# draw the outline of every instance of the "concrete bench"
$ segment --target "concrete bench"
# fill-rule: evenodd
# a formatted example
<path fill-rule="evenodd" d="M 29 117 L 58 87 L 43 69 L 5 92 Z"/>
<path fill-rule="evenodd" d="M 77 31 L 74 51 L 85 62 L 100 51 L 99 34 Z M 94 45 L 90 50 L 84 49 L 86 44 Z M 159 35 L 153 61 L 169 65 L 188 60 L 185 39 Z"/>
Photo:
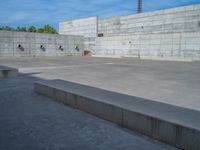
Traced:
<path fill-rule="evenodd" d="M 126 95 L 97 88 L 61 80 L 52 80 L 50 81 L 42 81 L 34 83 L 34 91 L 41 94 L 53 99 L 64 103 L 73 107 L 89 113 L 104 119 L 118 124 L 122 126 L 133 130 L 149 136 L 153 138 L 183 149 L 194 150 L 200 150 L 200 112 L 198 111 L 188 109 L 158 102 L 132 96 Z"/>
<path fill-rule="evenodd" d="M 1 66 L 0 64 L 0 78 L 14 77 L 18 75 L 18 69 L 8 67 L 4 66 Z"/>

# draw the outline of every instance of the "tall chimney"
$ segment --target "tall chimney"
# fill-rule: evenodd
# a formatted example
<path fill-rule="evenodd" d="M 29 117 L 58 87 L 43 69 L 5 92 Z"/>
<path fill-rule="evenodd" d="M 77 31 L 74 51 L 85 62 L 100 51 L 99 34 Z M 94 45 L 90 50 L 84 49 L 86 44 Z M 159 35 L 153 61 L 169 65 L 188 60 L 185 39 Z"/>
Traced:
<path fill-rule="evenodd" d="M 142 13 L 142 0 L 138 0 L 138 11 L 136 12 L 141 13 Z"/>

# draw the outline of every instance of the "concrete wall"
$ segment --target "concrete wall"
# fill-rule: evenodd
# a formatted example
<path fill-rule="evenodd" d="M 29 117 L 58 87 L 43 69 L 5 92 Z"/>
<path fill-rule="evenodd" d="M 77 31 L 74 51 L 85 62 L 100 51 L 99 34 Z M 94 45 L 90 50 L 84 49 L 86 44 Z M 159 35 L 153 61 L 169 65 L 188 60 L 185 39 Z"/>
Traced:
<path fill-rule="evenodd" d="M 195 60 L 200 60 L 200 32 L 184 32 L 180 33 L 172 33 L 150 34 L 138 34 L 126 36 L 118 36 L 106 37 L 96 38 L 95 54 L 100 55 L 111 55 L 124 56 L 145 57 L 152 56 L 150 57 L 169 58 L 181 58 L 185 59 L 187 58 Z"/>
<path fill-rule="evenodd" d="M 99 20 L 98 32 L 104 34 L 104 37 L 100 38 L 96 38 L 95 51 L 97 55 L 115 55 L 124 56 L 147 57 L 172 58 L 181 58 L 185 59 L 188 58 L 196 60 L 200 60 L 200 5 L 193 5 L 189 6 L 175 8 L 145 13 L 119 17 L 115 17 L 107 19 Z"/>
<path fill-rule="evenodd" d="M 193 5 L 162 10 L 161 10 L 139 14 L 135 14 L 127 16 L 114 17 L 106 19 L 98 19 L 98 17 L 95 17 L 64 22 L 60 23 L 60 34 L 77 34 L 85 36 L 85 40 L 84 44 L 86 49 L 93 50 L 98 55 L 111 55 L 145 57 L 146 56 L 163 58 L 170 57 L 199 59 L 200 51 L 200 47 L 199 43 L 200 39 L 199 32 L 200 34 L 200 4 L 196 5 Z M 97 34 L 103 34 L 103 37 L 98 37 Z M 88 19 L 92 21 L 87 23 Z M 88 32 L 94 33 L 92 34 L 87 34 Z M 87 26 L 82 27 L 83 24 Z"/>
<path fill-rule="evenodd" d="M 84 46 L 85 44 L 85 49 L 93 49 L 95 42 L 95 37 L 97 37 L 97 31 L 98 17 L 94 16 L 96 17 L 92 17 L 80 19 L 68 21 L 60 22 L 59 25 L 59 34 L 70 35 L 80 35 L 85 37 Z"/>
<path fill-rule="evenodd" d="M 126 35 L 135 34 L 141 34 L 160 33 L 183 32 L 193 32 L 200 31 L 200 4 L 196 4 L 198 5 L 193 5 L 181 7 L 173 8 L 138 14 L 135 14 L 127 16 L 112 17 L 107 19 L 98 19 L 98 17 L 93 17 L 62 22 L 59 25 L 59 33 L 67 35 L 81 35 L 85 37 L 96 37 L 98 33 L 102 33 L 106 36 Z"/>
<path fill-rule="evenodd" d="M 62 35 L 42 34 L 36 33 L 20 32 L 0 31 L 0 56 L 27 56 L 31 57 L 38 56 L 56 56 L 77 55 L 82 55 L 84 47 L 84 38 L 81 36 L 72 36 Z M 76 46 L 78 46 L 79 50 L 79 51 L 76 50 Z M 41 45 L 43 45 L 44 49 L 41 49 Z M 21 44 L 21 48 L 17 47 Z M 62 45 L 62 49 L 58 48 Z"/>
<path fill-rule="evenodd" d="M 70 35 L 80 35 L 86 37 L 96 37 L 97 35 L 97 17 L 88 17 L 90 18 L 76 19 L 78 20 L 64 21 L 59 23 L 59 34 Z"/>
<path fill-rule="evenodd" d="M 126 35 L 133 34 L 139 34 L 160 33 L 182 32 L 193 32 L 200 31 L 200 5 L 189 5 L 191 6 L 180 7 L 162 10 L 157 11 L 131 15 L 127 16 L 117 17 L 111 17 L 113 18 L 99 20 L 98 29 L 98 33 L 103 33 L 105 37 L 106 36 Z"/>

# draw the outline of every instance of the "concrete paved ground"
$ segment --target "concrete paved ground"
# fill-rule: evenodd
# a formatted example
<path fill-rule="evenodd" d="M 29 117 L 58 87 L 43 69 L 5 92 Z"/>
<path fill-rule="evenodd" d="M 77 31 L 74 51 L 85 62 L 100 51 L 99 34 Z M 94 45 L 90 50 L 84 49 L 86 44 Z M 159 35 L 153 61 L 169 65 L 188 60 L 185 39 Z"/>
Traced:
<path fill-rule="evenodd" d="M 193 109 L 200 110 L 200 62 L 176 62 L 139 60 L 132 58 L 125 58 L 121 59 L 111 58 L 101 58 L 79 57 L 68 57 L 66 58 L 63 57 L 59 58 L 17 58 L 13 59 L 3 58 L 0 59 L 0 64 L 12 67 L 17 67 L 21 73 L 36 73 L 31 76 L 47 79 L 61 79 L 84 84 L 131 95 L 149 99 L 162 102 Z"/>
<path fill-rule="evenodd" d="M 110 67 L 109 60 L 88 58 L 90 59 L 82 58 L 69 58 L 57 60 L 57 59 L 46 60 L 36 59 L 25 59 L 22 58 L 13 60 L 0 59 L 0 63 L 8 66 L 19 67 L 22 72 L 27 72 L 26 74 L 22 74 L 17 77 L 5 79 L 0 79 L 0 149 L 3 150 L 77 150 L 113 150 L 117 149 L 138 150 L 175 150 L 175 148 L 165 144 L 155 141 L 126 129 L 124 129 L 116 125 L 88 114 L 66 106 L 39 95 L 33 92 L 33 87 L 32 85 L 35 80 L 41 80 L 37 77 L 43 77 L 50 78 L 62 76 L 64 78 L 70 77 L 71 79 L 80 78 L 77 82 L 82 81 L 80 80 L 90 83 L 98 83 L 97 77 L 104 74 L 102 70 L 98 70 L 99 67 Z M 91 74 L 91 81 L 89 76 L 81 76 L 84 74 Z M 96 73 L 90 69 L 96 69 Z M 78 69 L 80 69 L 80 73 L 78 75 Z M 112 60 L 116 62 L 120 60 Z M 61 69 L 63 66 L 64 70 Z"/>
<path fill-rule="evenodd" d="M 146 149 L 160 150 L 175 149 L 169 146 L 150 139 L 122 128 L 118 126 L 90 115 L 68 107 L 53 101 L 45 97 L 38 95 L 33 92 L 32 85 L 35 80 L 54 79 L 61 79 L 89 85 L 132 95 L 172 104 L 198 110 L 200 110 L 200 105 L 199 101 L 200 93 L 200 62 L 180 62 L 142 61 L 130 58 L 117 59 L 103 58 L 75 57 L 70 57 L 64 58 L 60 58 L 0 58 L 0 65 L 2 65 L 19 68 L 21 74 L 19 77 L 4 79 L 0 79 L 0 149 L 12 150 L 15 149 L 53 149 L 102 149 L 131 149 L 148 150 Z"/>

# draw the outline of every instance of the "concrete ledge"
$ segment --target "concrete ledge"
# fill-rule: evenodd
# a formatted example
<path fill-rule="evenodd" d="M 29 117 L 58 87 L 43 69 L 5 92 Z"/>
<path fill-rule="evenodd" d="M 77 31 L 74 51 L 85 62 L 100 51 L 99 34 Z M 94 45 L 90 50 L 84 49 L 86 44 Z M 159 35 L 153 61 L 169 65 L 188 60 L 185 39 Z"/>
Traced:
<path fill-rule="evenodd" d="M 84 85 L 74 83 L 66 81 L 58 80 L 53 80 L 49 81 L 35 82 L 34 85 L 34 91 L 41 94 L 53 99 L 64 103 L 73 107 L 81 110 L 95 115 L 104 119 L 111 121 L 120 125 L 149 136 L 153 138 L 183 149 L 194 150 L 200 150 L 200 112 L 198 111 L 188 109 L 167 104 L 157 102 L 145 99 L 127 95 L 122 94 Z"/>
<path fill-rule="evenodd" d="M 98 55 L 94 54 L 96 55 L 92 55 L 92 57 L 103 58 L 118 58 L 118 59 L 123 57 L 119 55 Z"/>
<path fill-rule="evenodd" d="M 150 60 L 165 61 L 172 61 L 187 62 L 191 62 L 195 61 L 195 60 L 191 58 L 187 58 L 175 57 L 168 57 L 164 56 L 166 57 L 162 57 L 154 56 L 155 57 L 151 56 L 141 56 L 140 58 L 144 60 Z"/>
<path fill-rule="evenodd" d="M 18 69 L 10 68 L 11 67 L 0 66 L 0 78 L 14 77 L 18 75 Z"/>

